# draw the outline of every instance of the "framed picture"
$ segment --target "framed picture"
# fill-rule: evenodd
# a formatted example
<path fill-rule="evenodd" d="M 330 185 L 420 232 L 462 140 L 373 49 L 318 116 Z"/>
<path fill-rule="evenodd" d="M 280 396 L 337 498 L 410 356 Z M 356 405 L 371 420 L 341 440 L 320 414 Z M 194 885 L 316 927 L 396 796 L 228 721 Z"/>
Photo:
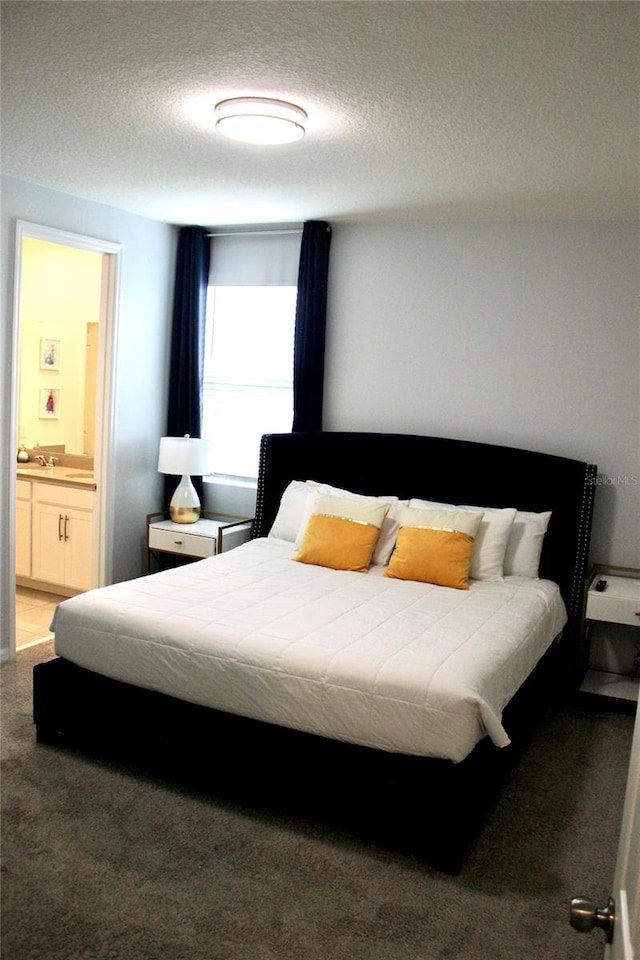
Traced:
<path fill-rule="evenodd" d="M 60 354 L 60 341 L 43 337 L 40 341 L 40 370 L 59 370 Z"/>
<path fill-rule="evenodd" d="M 56 388 L 49 388 L 48 387 L 40 389 L 40 406 L 39 419 L 59 419 L 60 394 L 60 390 Z"/>

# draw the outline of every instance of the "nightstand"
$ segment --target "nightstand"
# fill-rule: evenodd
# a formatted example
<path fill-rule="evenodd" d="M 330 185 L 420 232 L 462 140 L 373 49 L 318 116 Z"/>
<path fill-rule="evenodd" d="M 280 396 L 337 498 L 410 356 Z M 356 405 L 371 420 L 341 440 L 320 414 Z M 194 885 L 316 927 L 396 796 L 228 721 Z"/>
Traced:
<path fill-rule="evenodd" d="M 585 654 L 588 667 L 580 689 L 584 693 L 612 699 L 635 710 L 639 698 L 640 680 L 640 569 L 597 565 L 590 571 L 586 593 L 584 622 Z"/>
<path fill-rule="evenodd" d="M 233 517 L 204 512 L 200 519 L 190 524 L 180 524 L 168 519 L 166 513 L 154 513 L 147 515 L 147 526 L 146 543 L 147 547 L 146 574 L 151 573 L 151 560 L 154 556 L 159 566 L 163 567 L 163 560 L 170 562 L 164 565 L 174 565 L 178 558 L 183 558 L 187 562 L 211 557 L 237 546 L 251 539 L 253 532 L 253 520 L 249 518 Z"/>

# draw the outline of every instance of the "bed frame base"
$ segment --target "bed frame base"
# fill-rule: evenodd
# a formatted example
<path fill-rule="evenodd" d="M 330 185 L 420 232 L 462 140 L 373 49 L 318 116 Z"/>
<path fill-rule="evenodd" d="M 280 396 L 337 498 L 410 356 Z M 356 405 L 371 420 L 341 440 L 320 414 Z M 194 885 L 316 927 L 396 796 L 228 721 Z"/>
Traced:
<path fill-rule="evenodd" d="M 295 823 L 299 829 L 330 830 L 385 850 L 411 856 L 446 873 L 458 874 L 478 837 L 531 730 L 532 718 L 540 714 L 540 684 L 549 698 L 548 668 L 538 668 L 509 710 L 509 729 L 517 729 L 517 746 L 497 750 L 486 737 L 463 763 L 394 754 L 334 741 L 212 710 L 106 678 L 60 658 L 34 666 L 34 719 L 38 744 L 78 749 L 107 763 L 123 763 L 138 775 L 160 776 L 167 785 L 194 791 L 215 803 L 238 806 L 254 817 L 273 816 Z"/>

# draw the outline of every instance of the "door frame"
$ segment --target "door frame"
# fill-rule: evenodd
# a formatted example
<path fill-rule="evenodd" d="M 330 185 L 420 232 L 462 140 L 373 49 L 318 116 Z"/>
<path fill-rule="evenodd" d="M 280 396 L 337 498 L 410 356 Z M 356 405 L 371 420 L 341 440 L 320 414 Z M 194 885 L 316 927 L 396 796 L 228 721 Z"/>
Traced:
<path fill-rule="evenodd" d="M 10 426 L 10 449 L 18 450 L 18 403 L 22 248 L 24 239 L 30 238 L 102 254 L 102 274 L 96 404 L 102 415 L 96 419 L 94 468 L 96 483 L 95 529 L 96 533 L 93 552 L 93 581 L 99 587 L 111 581 L 113 562 L 114 495 L 115 469 L 114 447 L 115 433 L 115 395 L 117 344 L 123 249 L 121 244 L 23 220 L 16 220 L 11 359 Z M 15 567 L 15 524 L 16 470 L 9 470 L 9 495 L 12 508 L 12 521 L 9 526 L 10 549 L 9 554 Z M 9 656 L 12 660 L 15 654 L 15 573 L 10 577 Z"/>

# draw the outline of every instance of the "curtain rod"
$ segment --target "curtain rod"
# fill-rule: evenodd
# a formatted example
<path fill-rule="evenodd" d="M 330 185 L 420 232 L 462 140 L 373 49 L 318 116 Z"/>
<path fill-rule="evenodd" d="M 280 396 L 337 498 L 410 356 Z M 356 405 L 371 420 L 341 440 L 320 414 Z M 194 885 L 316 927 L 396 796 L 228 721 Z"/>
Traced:
<path fill-rule="evenodd" d="M 260 230 L 244 231 L 240 230 L 236 231 L 214 232 L 207 233 L 206 236 L 211 238 L 216 237 L 243 236 L 261 236 L 275 234 L 302 234 L 302 228 L 288 229 L 278 229 Z"/>

